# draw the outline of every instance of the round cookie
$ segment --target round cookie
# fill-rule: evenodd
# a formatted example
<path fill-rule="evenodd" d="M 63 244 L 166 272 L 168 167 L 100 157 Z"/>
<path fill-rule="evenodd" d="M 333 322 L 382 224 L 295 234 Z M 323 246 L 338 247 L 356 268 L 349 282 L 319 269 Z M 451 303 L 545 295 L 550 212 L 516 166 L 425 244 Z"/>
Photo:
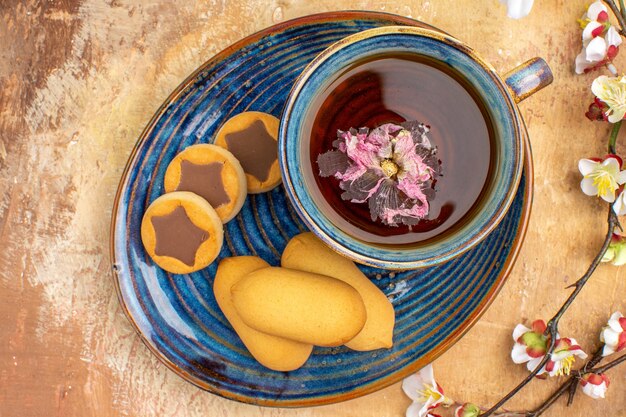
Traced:
<path fill-rule="evenodd" d="M 187 191 L 195 193 L 206 200 L 215 210 L 223 223 L 227 222 L 237 215 L 244 203 L 247 193 L 246 176 L 238 160 L 227 150 L 211 144 L 196 144 L 188 147 L 177 155 L 169 164 L 165 173 L 164 186 L 167 193 L 175 191 Z"/>
<path fill-rule="evenodd" d="M 282 181 L 278 160 L 278 147 L 277 143 L 279 120 L 270 114 L 260 112 L 248 111 L 237 115 L 227 120 L 216 135 L 215 144 L 229 150 L 240 162 L 246 174 L 248 192 L 253 194 L 266 192 L 278 186 Z"/>
<path fill-rule="evenodd" d="M 156 264 L 165 270 L 177 274 L 186 274 L 202 269 L 214 261 L 221 249 L 223 241 L 223 225 L 218 215 L 211 205 L 201 197 L 193 193 L 180 191 L 165 194 L 153 201 L 144 213 L 141 226 L 141 238 L 147 252 Z"/>

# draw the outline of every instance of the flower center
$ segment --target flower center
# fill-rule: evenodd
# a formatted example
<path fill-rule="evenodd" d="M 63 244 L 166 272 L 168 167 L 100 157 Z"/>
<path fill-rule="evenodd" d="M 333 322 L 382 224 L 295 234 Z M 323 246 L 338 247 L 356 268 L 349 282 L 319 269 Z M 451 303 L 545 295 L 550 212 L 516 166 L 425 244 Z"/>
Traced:
<path fill-rule="evenodd" d="M 587 175 L 593 180 L 593 185 L 597 188 L 598 192 L 598 196 L 608 195 L 612 195 L 618 187 L 618 185 L 613 175 L 605 169 L 598 169 L 593 172 Z"/>
<path fill-rule="evenodd" d="M 556 375 L 558 376 L 565 375 L 569 375 L 571 371 L 572 366 L 576 358 L 572 355 L 570 355 L 561 360 L 562 364 L 561 368 L 559 370 Z"/>
<path fill-rule="evenodd" d="M 431 398 L 436 402 L 445 397 L 435 388 L 435 387 L 428 384 L 424 384 L 424 388 L 423 390 L 419 390 L 418 393 L 421 397 L 420 398 L 420 402 L 424 403 L 428 402 L 429 398 Z"/>
<path fill-rule="evenodd" d="M 383 172 L 386 177 L 390 178 L 397 174 L 399 170 L 399 167 L 393 160 L 389 159 L 384 159 L 381 163 L 380 165 Z"/>

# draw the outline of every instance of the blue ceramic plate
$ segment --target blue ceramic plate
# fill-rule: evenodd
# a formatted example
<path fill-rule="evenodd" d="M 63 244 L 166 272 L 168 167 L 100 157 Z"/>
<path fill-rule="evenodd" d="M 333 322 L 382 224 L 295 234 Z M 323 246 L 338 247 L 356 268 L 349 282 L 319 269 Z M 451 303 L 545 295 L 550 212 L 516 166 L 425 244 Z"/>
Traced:
<path fill-rule="evenodd" d="M 357 353 L 346 348 L 316 348 L 306 365 L 294 372 L 275 372 L 262 367 L 248 353 L 218 308 L 211 289 L 217 261 L 202 271 L 188 275 L 175 275 L 164 272 L 146 256 L 140 238 L 140 224 L 145 208 L 163 192 L 163 178 L 166 167 L 175 155 L 190 144 L 211 142 L 215 133 L 228 118 L 247 110 L 256 110 L 279 116 L 294 80 L 314 57 L 333 42 L 362 30 L 387 25 L 424 25 L 412 20 L 387 14 L 355 12 L 344 12 L 309 16 L 272 27 L 236 43 L 206 63 L 176 89 L 148 124 L 131 155 L 120 184 L 114 206 L 111 235 L 111 253 L 116 287 L 123 308 L 145 343 L 170 369 L 197 386 L 222 396 L 244 402 L 275 406 L 306 406 L 332 403 L 360 396 L 390 385 L 432 361 L 460 338 L 479 317 L 496 295 L 513 264 L 524 236 L 530 208 L 532 174 L 528 147 L 524 175 L 512 206 L 503 221 L 485 240 L 461 257 L 436 267 L 395 273 L 363 266 L 363 271 L 388 295 L 396 310 L 396 324 L 393 349 Z M 290 237 L 306 229 L 286 199 L 283 187 L 268 193 L 249 196 L 240 214 L 225 227 L 225 245 L 218 260 L 232 255 L 258 255 L 273 265 L 278 265 L 281 253 Z"/>

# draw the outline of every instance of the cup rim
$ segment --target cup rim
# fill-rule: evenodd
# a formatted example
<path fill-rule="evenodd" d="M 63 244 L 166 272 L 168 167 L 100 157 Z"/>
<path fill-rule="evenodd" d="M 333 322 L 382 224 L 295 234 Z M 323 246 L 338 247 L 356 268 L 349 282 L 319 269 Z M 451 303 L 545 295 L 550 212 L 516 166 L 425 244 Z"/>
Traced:
<path fill-rule="evenodd" d="M 401 26 L 387 26 L 366 30 L 346 37 L 331 45 L 314 58 L 304 69 L 293 84 L 282 113 L 279 130 L 278 144 L 279 164 L 287 196 L 301 219 L 317 236 L 334 250 L 361 264 L 377 267 L 401 270 L 433 266 L 445 262 L 466 252 L 480 242 L 497 226 L 507 213 L 514 199 L 523 171 L 523 152 L 521 118 L 515 101 L 506 85 L 492 66 L 483 59 L 471 48 L 459 40 L 443 32 L 425 28 Z M 368 243 L 347 234 L 348 238 L 342 243 L 332 236 L 320 222 L 319 217 L 326 217 L 316 206 L 312 214 L 301 201 L 303 187 L 296 187 L 291 174 L 293 162 L 289 159 L 288 142 L 292 110 L 300 98 L 300 93 L 315 71 L 338 52 L 353 44 L 373 38 L 388 35 L 395 35 L 428 38 L 453 48 L 466 55 L 488 75 L 494 87 L 499 91 L 511 124 L 513 136 L 512 145 L 514 154 L 511 159 L 513 165 L 512 174 L 505 193 L 497 199 L 498 205 L 488 217 L 476 224 L 459 244 L 451 244 L 447 250 L 432 254 L 427 252 L 428 245 L 415 244 L 420 250 L 404 251 L 396 248 L 393 252 L 402 253 L 403 257 L 384 258 L 390 253 L 383 247 Z M 365 253 L 358 248 L 376 248 L 377 256 Z M 458 229 L 450 234 L 453 236 L 459 233 Z M 472 219 L 469 224 L 477 223 Z M 292 138 L 292 142 L 301 142 Z M 494 194 L 493 189 L 489 197 Z"/>

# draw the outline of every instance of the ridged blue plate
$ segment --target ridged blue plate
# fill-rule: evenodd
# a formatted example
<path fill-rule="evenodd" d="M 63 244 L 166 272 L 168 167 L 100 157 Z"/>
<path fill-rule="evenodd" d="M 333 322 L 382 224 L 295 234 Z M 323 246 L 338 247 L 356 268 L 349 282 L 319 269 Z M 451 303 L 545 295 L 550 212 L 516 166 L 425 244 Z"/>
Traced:
<path fill-rule="evenodd" d="M 339 39 L 362 30 L 385 25 L 425 25 L 412 20 L 388 14 L 357 12 L 342 12 L 310 16 L 274 26 L 238 42 L 207 62 L 177 88 L 150 121 L 133 151 L 121 180 L 114 206 L 111 230 L 111 253 L 115 283 L 122 306 L 144 342 L 171 370 L 203 389 L 234 400 L 270 406 L 306 406 L 332 403 L 364 395 L 394 383 L 433 360 L 462 336 L 492 301 L 512 266 L 522 242 L 530 209 L 532 171 L 530 153 L 527 146 L 524 175 L 512 206 L 503 221 L 483 242 L 459 258 L 436 267 L 396 273 L 367 267 L 362 269 L 388 296 L 397 312 L 393 349 L 357 353 L 346 348 L 316 348 L 305 366 L 293 372 L 273 372 L 259 365 L 248 353 L 218 308 L 211 289 L 217 261 L 202 271 L 188 275 L 170 275 L 155 265 L 144 252 L 140 237 L 140 223 L 146 207 L 163 192 L 164 170 L 175 155 L 190 144 L 211 142 L 216 131 L 229 117 L 247 110 L 267 112 L 279 117 L 293 82 L 305 66 L 322 50 Z M 258 255 L 273 265 L 278 265 L 281 253 L 290 237 L 306 229 L 286 199 L 283 187 L 267 193 L 249 196 L 240 214 L 225 226 L 225 245 L 218 260 L 232 255 Z"/>

